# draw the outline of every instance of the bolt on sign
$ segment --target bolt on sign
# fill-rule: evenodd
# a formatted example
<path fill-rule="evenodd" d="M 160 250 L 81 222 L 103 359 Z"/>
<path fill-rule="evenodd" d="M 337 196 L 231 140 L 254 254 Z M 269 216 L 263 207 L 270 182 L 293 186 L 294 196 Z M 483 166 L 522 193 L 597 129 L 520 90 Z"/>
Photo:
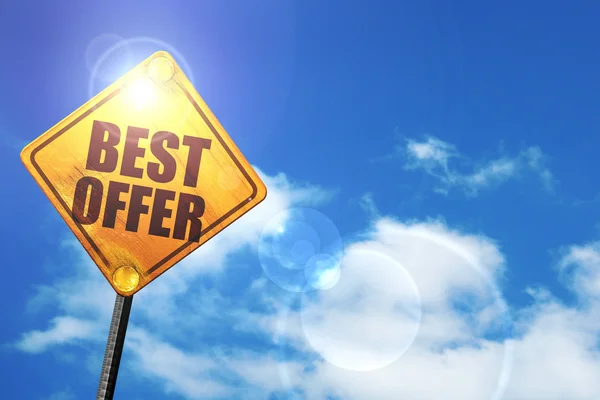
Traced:
<path fill-rule="evenodd" d="M 265 185 L 241 153 L 171 56 L 165 52 L 157 52 L 24 148 L 21 154 L 22 161 L 117 293 L 123 296 L 131 296 L 262 201 L 267 193 Z"/>

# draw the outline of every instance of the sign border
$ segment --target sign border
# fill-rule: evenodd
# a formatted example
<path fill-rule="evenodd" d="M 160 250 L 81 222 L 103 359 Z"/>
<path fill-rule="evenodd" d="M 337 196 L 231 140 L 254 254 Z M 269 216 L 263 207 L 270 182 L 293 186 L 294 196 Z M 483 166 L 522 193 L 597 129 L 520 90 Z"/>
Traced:
<path fill-rule="evenodd" d="M 46 184 L 52 193 L 80 231 L 95 252 L 106 266 L 110 267 L 108 260 L 80 223 L 73 217 L 72 212 L 63 199 L 39 166 L 35 159 L 36 154 L 71 128 L 117 95 L 122 91 L 124 85 L 121 85 L 58 131 L 31 150 L 30 157 L 31 164 Z M 252 193 L 241 202 L 210 225 L 201 231 L 200 237 L 205 235 L 228 218 L 254 199 L 258 193 L 258 189 L 257 185 L 218 131 L 190 92 L 177 81 L 177 84 L 202 118 L 206 124 L 246 179 L 252 188 Z M 152 266 L 152 267 L 142 273 L 147 276 L 155 272 L 171 259 L 193 245 L 197 242 L 186 241 L 185 243 Z"/>

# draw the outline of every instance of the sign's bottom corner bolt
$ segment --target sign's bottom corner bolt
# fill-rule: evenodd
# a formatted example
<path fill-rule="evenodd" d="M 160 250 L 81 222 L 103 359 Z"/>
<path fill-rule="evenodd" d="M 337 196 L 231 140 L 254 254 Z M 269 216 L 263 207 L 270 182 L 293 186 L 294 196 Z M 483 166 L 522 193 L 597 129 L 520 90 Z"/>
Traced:
<path fill-rule="evenodd" d="M 116 269 L 113 274 L 113 282 L 116 287 L 120 290 L 124 292 L 129 292 L 135 289 L 139 284 L 140 276 L 136 269 L 130 266 L 123 266 Z"/>

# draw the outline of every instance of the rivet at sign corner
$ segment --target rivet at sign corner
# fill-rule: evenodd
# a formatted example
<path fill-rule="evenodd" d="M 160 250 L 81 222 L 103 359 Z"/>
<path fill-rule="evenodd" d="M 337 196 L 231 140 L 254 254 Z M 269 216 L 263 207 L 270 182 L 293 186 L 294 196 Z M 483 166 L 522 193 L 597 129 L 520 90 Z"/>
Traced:
<path fill-rule="evenodd" d="M 148 66 L 148 73 L 151 78 L 157 80 L 165 82 L 169 80 L 173 77 L 174 73 L 174 67 L 170 60 L 163 56 L 159 56 L 150 62 Z"/>
<path fill-rule="evenodd" d="M 138 286 L 140 278 L 139 274 L 133 267 L 127 266 L 117 268 L 113 274 L 113 282 L 116 287 L 124 292 L 129 292 L 133 290 Z"/>

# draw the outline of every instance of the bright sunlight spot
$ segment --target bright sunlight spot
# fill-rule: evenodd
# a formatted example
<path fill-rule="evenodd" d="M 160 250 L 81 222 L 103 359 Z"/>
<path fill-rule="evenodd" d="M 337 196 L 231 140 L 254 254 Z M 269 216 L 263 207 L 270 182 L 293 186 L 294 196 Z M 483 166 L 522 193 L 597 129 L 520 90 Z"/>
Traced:
<path fill-rule="evenodd" d="M 134 82 L 126 89 L 128 98 L 135 106 L 139 109 L 143 108 L 151 104 L 155 97 L 155 89 L 154 84 L 150 78 L 144 77 Z"/>

